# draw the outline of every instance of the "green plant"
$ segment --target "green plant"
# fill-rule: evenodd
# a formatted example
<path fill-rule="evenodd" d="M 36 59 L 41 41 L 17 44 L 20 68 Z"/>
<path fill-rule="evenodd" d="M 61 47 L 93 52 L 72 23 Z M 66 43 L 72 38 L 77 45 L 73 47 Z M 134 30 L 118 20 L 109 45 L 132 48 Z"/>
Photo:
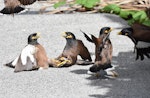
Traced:
<path fill-rule="evenodd" d="M 99 0 L 76 0 L 75 3 L 83 6 L 86 8 L 92 8 L 99 2 L 101 1 Z"/>
<path fill-rule="evenodd" d="M 74 4 L 78 4 L 81 5 L 86 8 L 92 8 L 99 2 L 101 1 L 99 0 L 75 0 Z M 64 1 L 59 1 L 59 2 L 54 4 L 54 8 L 56 8 L 61 7 L 61 6 L 66 4 L 66 0 L 62 0 Z"/>
<path fill-rule="evenodd" d="M 126 20 L 127 20 L 128 24 L 131 25 L 135 22 L 141 23 L 145 25 L 150 26 L 150 20 L 147 15 L 145 11 L 140 11 L 126 10 L 121 9 L 118 5 L 114 4 L 110 4 L 106 6 L 102 9 L 102 12 L 113 13 L 120 16 L 122 18 Z"/>
<path fill-rule="evenodd" d="M 106 6 L 101 10 L 104 12 L 110 13 L 119 14 L 121 9 L 120 8 L 118 5 L 114 4 L 110 4 Z"/>
<path fill-rule="evenodd" d="M 66 4 L 66 1 L 64 0 L 62 1 L 57 2 L 59 3 L 55 3 L 53 7 L 56 9 L 57 8 Z"/>

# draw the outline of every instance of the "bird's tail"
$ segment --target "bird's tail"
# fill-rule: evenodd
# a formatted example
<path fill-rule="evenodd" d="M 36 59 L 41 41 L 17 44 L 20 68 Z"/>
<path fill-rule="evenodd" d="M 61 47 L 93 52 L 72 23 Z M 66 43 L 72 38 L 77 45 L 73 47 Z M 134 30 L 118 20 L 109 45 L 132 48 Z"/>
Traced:
<path fill-rule="evenodd" d="M 18 6 L 14 8 L 8 8 L 6 7 L 1 10 L 0 13 L 5 14 L 11 14 L 18 13 L 24 10 L 24 8 L 19 6 Z"/>
<path fill-rule="evenodd" d="M 16 67 L 12 65 L 12 62 L 8 63 L 3 65 L 11 68 L 15 68 Z"/>

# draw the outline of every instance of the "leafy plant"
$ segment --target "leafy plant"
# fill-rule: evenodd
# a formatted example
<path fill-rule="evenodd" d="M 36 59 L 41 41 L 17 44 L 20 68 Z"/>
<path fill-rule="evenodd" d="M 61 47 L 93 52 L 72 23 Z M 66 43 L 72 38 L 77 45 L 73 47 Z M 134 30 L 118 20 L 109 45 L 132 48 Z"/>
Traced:
<path fill-rule="evenodd" d="M 99 0 L 76 0 L 75 3 L 83 6 L 87 8 L 92 8 L 99 2 L 101 1 Z"/>
<path fill-rule="evenodd" d="M 141 23 L 145 25 L 150 26 L 150 20 L 147 15 L 145 11 L 140 11 L 126 10 L 121 9 L 118 5 L 114 4 L 110 4 L 106 6 L 101 10 L 104 12 L 117 14 L 118 15 L 122 18 L 128 21 L 128 24 L 131 25 L 135 22 Z"/>
<path fill-rule="evenodd" d="M 121 9 L 120 8 L 118 5 L 114 4 L 110 4 L 106 6 L 101 10 L 108 13 L 110 13 L 119 14 Z"/>
<path fill-rule="evenodd" d="M 64 0 L 65 1 L 60 1 L 57 3 L 55 3 L 53 7 L 56 9 L 57 8 L 66 4 L 66 1 Z"/>

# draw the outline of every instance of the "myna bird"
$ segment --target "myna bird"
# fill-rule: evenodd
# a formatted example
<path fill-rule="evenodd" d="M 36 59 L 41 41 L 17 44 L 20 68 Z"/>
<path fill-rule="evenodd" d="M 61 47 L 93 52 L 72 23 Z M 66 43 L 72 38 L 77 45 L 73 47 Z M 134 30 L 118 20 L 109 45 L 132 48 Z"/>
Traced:
<path fill-rule="evenodd" d="M 104 27 L 100 30 L 99 35 L 99 37 L 104 37 L 109 36 L 106 34 L 109 34 L 112 30 L 112 28 L 110 27 Z"/>
<path fill-rule="evenodd" d="M 42 45 L 39 44 L 37 40 L 40 36 L 39 37 L 39 33 L 34 33 L 30 35 L 29 35 L 28 39 L 28 43 L 24 48 L 19 56 L 14 60 L 9 63 L 5 64 L 6 66 L 15 68 L 15 72 L 25 71 L 37 69 L 45 69 L 49 67 L 48 62 L 48 60 L 45 50 Z"/>
<path fill-rule="evenodd" d="M 141 60 L 144 60 L 144 55 L 148 57 L 149 58 L 150 58 L 150 54 L 149 56 L 150 50 L 150 27 L 144 25 L 139 23 L 134 23 L 131 27 L 125 28 L 121 30 L 122 31 L 117 34 L 119 35 L 123 35 L 127 36 L 132 40 L 135 45 L 134 51 L 135 49 L 136 51 L 136 60 L 139 59 L 140 56 Z"/>
<path fill-rule="evenodd" d="M 108 27 L 105 27 L 101 28 L 101 29 L 99 33 L 99 37 L 106 37 L 108 33 L 110 33 L 112 30 L 112 28 Z M 80 30 L 84 35 L 88 41 L 93 43 L 93 40 L 84 32 Z M 93 36 L 92 34 L 91 36 Z"/>
<path fill-rule="evenodd" d="M 18 13 L 24 10 L 26 8 L 20 7 L 23 5 L 28 5 L 32 4 L 37 1 L 40 1 L 38 0 L 4 0 L 5 7 L 0 11 L 0 13 L 7 14 L 11 14 Z"/>
<path fill-rule="evenodd" d="M 108 76 L 109 75 L 116 77 L 117 75 L 117 73 L 111 70 L 107 70 L 114 67 L 111 65 L 112 57 L 112 51 L 113 49 L 112 44 L 109 38 L 110 33 L 112 29 L 109 27 L 105 27 L 101 29 L 100 32 L 99 36 L 98 38 L 91 34 L 91 38 L 87 36 L 85 32 L 84 34 L 87 40 L 95 44 L 95 62 L 93 66 L 91 68 L 90 66 L 89 72 L 92 73 L 97 73 L 101 70 L 105 70 Z M 108 71 L 110 72 L 107 72 Z"/>
<path fill-rule="evenodd" d="M 73 33 L 69 32 L 65 32 L 64 31 L 63 36 L 66 40 L 66 44 L 62 53 L 58 58 L 54 59 L 51 60 L 52 64 L 52 66 L 57 67 L 67 67 L 75 64 L 77 60 L 77 57 L 78 55 L 81 56 L 81 57 L 84 61 L 89 60 L 87 61 L 92 61 L 90 54 L 88 50 L 81 40 L 76 39 L 75 35 Z"/>

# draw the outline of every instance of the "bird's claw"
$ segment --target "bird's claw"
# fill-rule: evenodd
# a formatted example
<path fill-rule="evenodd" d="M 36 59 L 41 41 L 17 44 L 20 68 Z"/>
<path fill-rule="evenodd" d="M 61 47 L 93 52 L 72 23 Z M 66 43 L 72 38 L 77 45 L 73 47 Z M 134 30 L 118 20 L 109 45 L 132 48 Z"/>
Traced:
<path fill-rule="evenodd" d="M 118 77 L 119 76 L 117 72 L 113 71 L 112 72 L 112 77 Z"/>
<path fill-rule="evenodd" d="M 70 62 L 72 61 L 65 59 L 63 61 L 58 64 L 57 63 L 57 67 L 61 67 L 66 64 L 68 63 L 72 63 Z"/>

